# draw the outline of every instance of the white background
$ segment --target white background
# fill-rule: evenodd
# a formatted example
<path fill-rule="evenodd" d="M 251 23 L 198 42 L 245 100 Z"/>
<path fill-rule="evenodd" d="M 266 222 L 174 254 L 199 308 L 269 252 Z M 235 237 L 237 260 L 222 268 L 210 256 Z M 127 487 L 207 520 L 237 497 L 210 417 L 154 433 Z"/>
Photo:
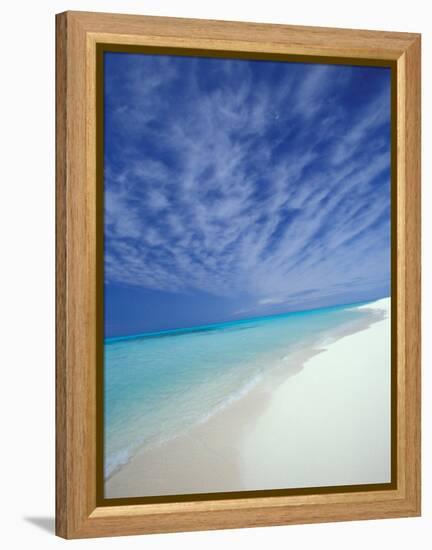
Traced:
<path fill-rule="evenodd" d="M 66 545 L 83 548 L 143 548 L 150 550 L 165 548 L 189 549 L 236 548 L 241 545 L 331 549 L 360 548 L 426 549 L 431 547 L 432 531 L 431 434 L 432 409 L 430 364 L 431 360 L 431 285 L 426 282 L 432 278 L 432 249 L 429 238 L 432 228 L 430 181 L 431 177 L 432 21 L 426 0 L 395 1 L 363 0 L 285 1 L 219 0 L 207 2 L 200 0 L 120 1 L 75 0 L 26 2 L 20 0 L 2 3 L 1 28 L 0 133 L 1 137 L 0 222 L 0 308 L 1 336 L 0 359 L 3 379 L 0 388 L 1 447 L 0 490 L 1 546 L 6 549 L 41 547 L 47 549 Z M 423 365 L 423 518 L 280 527 L 66 542 L 53 536 L 54 492 L 54 14 L 68 9 L 309 25 L 419 32 L 423 33 L 423 282 L 423 320 L 424 342 Z"/>

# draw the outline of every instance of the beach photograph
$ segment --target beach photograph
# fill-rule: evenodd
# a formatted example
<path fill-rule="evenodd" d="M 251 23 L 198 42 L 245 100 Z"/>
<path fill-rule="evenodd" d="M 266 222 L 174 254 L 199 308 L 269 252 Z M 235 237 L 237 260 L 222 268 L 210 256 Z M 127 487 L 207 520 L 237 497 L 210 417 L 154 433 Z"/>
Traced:
<path fill-rule="evenodd" d="M 390 484 L 392 477 L 392 362 L 391 179 L 391 69 L 375 66 L 305 63 L 283 60 L 255 60 L 158 53 L 105 52 L 103 64 L 104 141 L 104 223 L 103 471 L 105 499 L 213 494 Z"/>

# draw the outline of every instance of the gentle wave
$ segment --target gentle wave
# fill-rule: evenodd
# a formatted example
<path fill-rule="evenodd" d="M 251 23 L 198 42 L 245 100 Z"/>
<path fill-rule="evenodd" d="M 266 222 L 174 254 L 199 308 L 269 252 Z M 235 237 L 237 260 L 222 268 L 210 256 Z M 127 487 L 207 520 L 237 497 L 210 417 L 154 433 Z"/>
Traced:
<path fill-rule="evenodd" d="M 116 453 L 112 456 L 107 456 L 105 460 L 105 471 L 104 476 L 106 480 L 110 478 L 114 473 L 120 469 L 120 468 L 128 463 L 131 457 L 130 453 L 126 450 L 123 450 Z"/>
<path fill-rule="evenodd" d="M 133 449 L 124 449 L 106 457 L 105 464 L 105 472 L 104 476 L 106 480 L 108 479 L 130 461 L 137 452 L 145 446 L 148 449 L 153 449 L 184 435 L 197 426 L 204 424 L 212 418 L 219 414 L 244 397 L 257 387 L 259 383 L 263 380 L 263 375 L 260 373 L 238 390 L 229 395 L 228 397 L 210 411 L 205 414 L 189 427 L 183 431 L 180 431 L 170 437 L 162 438 L 158 441 L 151 444 L 145 445 L 146 441 L 142 441 Z"/>

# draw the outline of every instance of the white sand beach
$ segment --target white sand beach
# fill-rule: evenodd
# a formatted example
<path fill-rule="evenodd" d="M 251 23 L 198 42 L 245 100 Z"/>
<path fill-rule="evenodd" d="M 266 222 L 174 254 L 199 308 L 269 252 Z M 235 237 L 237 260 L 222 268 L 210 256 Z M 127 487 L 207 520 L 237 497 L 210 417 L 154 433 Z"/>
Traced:
<path fill-rule="evenodd" d="M 245 435 L 241 447 L 243 483 L 251 489 L 260 489 L 264 487 L 295 487 L 377 483 L 390 482 L 390 382 L 391 378 L 390 357 L 390 299 L 377 301 L 373 307 L 387 310 L 387 318 L 372 325 L 368 329 L 344 337 L 330 345 L 328 349 L 309 360 L 299 374 L 285 381 L 274 393 L 267 408 L 259 418 L 251 431 Z"/>
<path fill-rule="evenodd" d="M 305 487 L 390 482 L 390 382 L 391 376 L 390 345 L 390 297 L 362 307 L 384 312 L 379 320 L 369 325 L 360 324 L 351 326 L 334 337 L 328 345 L 290 355 L 286 369 L 280 369 L 257 386 L 252 391 L 206 422 L 194 427 L 187 433 L 154 448 L 141 450 L 105 483 L 105 498 Z"/>

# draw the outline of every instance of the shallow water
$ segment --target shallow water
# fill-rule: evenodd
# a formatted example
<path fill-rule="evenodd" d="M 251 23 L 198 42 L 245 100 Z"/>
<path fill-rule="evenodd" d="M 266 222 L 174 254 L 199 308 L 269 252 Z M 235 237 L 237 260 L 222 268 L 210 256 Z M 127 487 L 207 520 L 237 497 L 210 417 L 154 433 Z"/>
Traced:
<path fill-rule="evenodd" d="M 153 446 L 183 433 L 193 426 L 204 421 L 253 389 L 267 373 L 286 364 L 293 352 L 330 343 L 334 332 L 354 322 L 368 319 L 372 310 L 359 308 L 355 304 L 197 327 L 105 340 L 104 353 L 104 404 L 105 476 L 109 477 L 142 446 Z"/>

